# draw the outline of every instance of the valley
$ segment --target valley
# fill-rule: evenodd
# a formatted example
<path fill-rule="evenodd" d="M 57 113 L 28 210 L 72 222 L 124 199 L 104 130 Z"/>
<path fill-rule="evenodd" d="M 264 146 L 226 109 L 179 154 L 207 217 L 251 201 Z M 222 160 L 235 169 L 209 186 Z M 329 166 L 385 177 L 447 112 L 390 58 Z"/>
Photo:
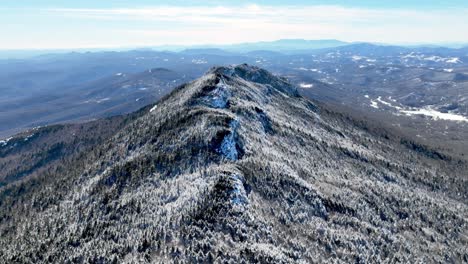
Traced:
<path fill-rule="evenodd" d="M 431 145 L 462 158 L 468 153 L 468 91 L 468 58 L 466 49 L 432 48 L 411 48 L 365 44 L 344 44 L 337 47 L 285 52 L 261 50 L 229 51 L 218 49 L 189 49 L 176 52 L 166 52 L 143 50 L 117 52 L 77 53 L 48 55 L 0 63 L 2 94 L 0 98 L 0 136 L 5 139 L 18 132 L 49 124 L 81 122 L 132 112 L 168 94 L 176 86 L 199 77 L 212 66 L 245 63 L 260 66 L 288 79 L 298 87 L 301 94 L 311 99 L 349 110 L 358 116 L 364 116 L 393 128 L 403 134 L 427 145 Z M 17 72 L 12 72 L 6 65 L 15 66 Z"/>

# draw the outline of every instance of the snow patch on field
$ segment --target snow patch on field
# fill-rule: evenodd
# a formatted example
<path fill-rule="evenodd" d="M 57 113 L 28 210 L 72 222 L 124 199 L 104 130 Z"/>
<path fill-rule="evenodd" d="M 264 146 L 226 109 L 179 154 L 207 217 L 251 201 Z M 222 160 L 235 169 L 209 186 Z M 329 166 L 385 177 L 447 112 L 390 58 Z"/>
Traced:
<path fill-rule="evenodd" d="M 371 103 L 370 106 L 374 108 L 379 109 L 378 104 L 376 101 L 372 100 L 371 99 Z"/>
<path fill-rule="evenodd" d="M 365 57 L 354 55 L 350 58 L 354 61 L 361 61 L 359 60 L 365 59 Z"/>
<path fill-rule="evenodd" d="M 399 106 L 395 106 L 390 103 L 383 100 L 382 99 L 380 95 L 377 99 L 377 101 L 387 106 L 394 108 L 398 110 L 399 110 L 403 109 Z"/>
<path fill-rule="evenodd" d="M 104 98 L 96 100 L 97 103 L 101 103 L 107 101 L 109 101 L 111 99 L 107 97 L 108 98 Z"/>
<path fill-rule="evenodd" d="M 318 73 L 322 74 L 323 72 L 318 69 L 314 68 L 309 69 L 304 67 L 299 67 L 301 68 L 295 68 L 293 69 L 304 71 L 309 71 Z"/>
<path fill-rule="evenodd" d="M 201 59 L 192 59 L 191 63 L 192 62 L 194 64 L 206 64 L 209 63 L 205 60 Z"/>
<path fill-rule="evenodd" d="M 445 63 L 450 63 L 454 64 L 463 62 L 457 57 L 443 57 L 434 55 L 430 56 L 427 56 L 423 54 L 419 54 L 412 52 L 400 58 L 404 59 L 408 59 L 408 58 L 426 61 L 440 62 Z"/>
<path fill-rule="evenodd" d="M 300 83 L 299 86 L 302 88 L 306 88 L 306 89 L 314 87 L 313 86 L 313 84 L 304 83 Z"/>
<path fill-rule="evenodd" d="M 422 115 L 430 117 L 435 120 L 463 121 L 468 123 L 468 118 L 458 114 L 450 113 L 443 113 L 429 107 L 419 108 L 404 108 L 400 106 L 395 105 L 387 101 L 383 100 L 380 95 L 375 101 L 371 99 L 371 107 L 378 109 L 379 107 L 378 105 L 379 103 L 384 105 L 395 109 L 400 113 L 408 116 L 417 115 Z M 393 102 L 397 102 L 390 97 L 389 100 Z"/>
<path fill-rule="evenodd" d="M 461 121 L 468 122 L 468 118 L 465 117 L 461 115 L 450 113 L 443 113 L 435 110 L 428 107 L 424 108 L 411 110 L 401 110 L 400 112 L 410 116 L 413 115 L 421 115 L 428 116 L 434 119 L 435 120 L 444 120 L 457 121 Z"/>
<path fill-rule="evenodd" d="M 438 62 L 443 61 L 443 58 L 439 56 L 431 56 L 423 58 L 423 60 Z"/>
<path fill-rule="evenodd" d="M 460 63 L 462 62 L 459 58 L 455 57 L 451 58 L 450 58 L 445 61 L 448 63 Z"/>

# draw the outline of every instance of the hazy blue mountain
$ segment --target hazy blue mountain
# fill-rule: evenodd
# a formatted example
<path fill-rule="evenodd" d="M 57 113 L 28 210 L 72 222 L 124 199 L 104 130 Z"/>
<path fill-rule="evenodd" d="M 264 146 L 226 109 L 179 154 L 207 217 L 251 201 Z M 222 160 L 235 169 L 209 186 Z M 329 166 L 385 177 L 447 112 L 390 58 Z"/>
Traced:
<path fill-rule="evenodd" d="M 258 50 L 267 50 L 279 52 L 288 53 L 295 52 L 299 50 L 312 50 L 317 49 L 330 48 L 342 46 L 349 44 L 349 43 L 337 40 L 315 40 L 293 39 L 285 39 L 281 40 L 267 42 L 262 42 L 250 43 L 236 44 L 228 46 L 224 46 L 225 49 L 233 51 L 242 52 L 248 52 Z"/>
<path fill-rule="evenodd" d="M 231 56 L 238 55 L 235 53 L 229 52 L 225 50 L 217 48 L 194 48 L 190 49 L 186 49 L 179 52 L 183 54 L 196 55 L 214 55 Z"/>

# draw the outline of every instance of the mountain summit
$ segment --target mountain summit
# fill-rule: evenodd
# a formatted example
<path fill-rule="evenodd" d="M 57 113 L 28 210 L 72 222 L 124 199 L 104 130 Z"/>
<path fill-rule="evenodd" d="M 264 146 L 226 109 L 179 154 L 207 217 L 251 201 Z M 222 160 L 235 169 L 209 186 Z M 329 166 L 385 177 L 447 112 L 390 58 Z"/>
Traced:
<path fill-rule="evenodd" d="M 420 146 L 412 148 L 372 132 L 363 125 L 303 98 L 289 82 L 262 69 L 245 65 L 213 68 L 201 78 L 179 87 L 156 104 L 142 109 L 136 117 L 104 142 L 93 147 L 88 153 L 64 160 L 63 165 L 0 188 L 0 258 L 8 262 L 103 263 L 139 262 L 176 263 L 312 263 L 339 261 L 345 263 L 390 262 L 466 262 L 467 225 L 466 178 L 451 172 L 448 162 Z"/>

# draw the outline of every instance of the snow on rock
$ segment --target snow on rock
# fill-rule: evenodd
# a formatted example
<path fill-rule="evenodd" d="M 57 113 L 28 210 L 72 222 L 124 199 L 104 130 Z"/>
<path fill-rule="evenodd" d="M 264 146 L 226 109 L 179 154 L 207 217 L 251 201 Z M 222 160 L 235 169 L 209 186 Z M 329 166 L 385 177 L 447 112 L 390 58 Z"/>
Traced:
<path fill-rule="evenodd" d="M 233 161 L 238 160 L 239 156 L 239 152 L 238 152 L 236 139 L 237 137 L 237 133 L 236 131 L 239 125 L 238 121 L 237 120 L 233 120 L 230 124 L 230 128 L 231 130 L 223 139 L 220 146 L 219 151 L 226 159 Z"/>
<path fill-rule="evenodd" d="M 150 112 L 152 112 L 156 110 L 158 106 L 159 105 L 154 105 L 150 110 Z"/>
<path fill-rule="evenodd" d="M 372 100 L 371 99 L 371 103 L 370 106 L 374 108 L 379 109 L 378 104 L 376 101 Z"/>
<path fill-rule="evenodd" d="M 259 120 L 263 128 L 263 131 L 266 133 L 272 133 L 273 131 L 273 129 L 272 124 L 270 119 L 262 110 L 258 109 L 257 112 Z"/>
<path fill-rule="evenodd" d="M 10 137 L 3 140 L 0 140 L 0 146 L 6 146 L 8 143 L 12 138 L 13 137 Z"/>
<path fill-rule="evenodd" d="M 218 84 L 217 84 L 215 89 L 209 93 L 209 95 L 205 98 L 209 105 L 210 106 L 216 108 L 226 108 L 228 105 L 228 101 L 231 94 L 228 88 L 228 87 L 222 79 L 221 78 Z"/>
<path fill-rule="evenodd" d="M 443 69 L 444 72 L 449 72 L 449 73 L 453 72 L 453 69 Z"/>
<path fill-rule="evenodd" d="M 231 179 L 233 190 L 232 188 L 231 195 L 231 200 L 233 204 L 238 205 L 246 205 L 248 202 L 247 194 L 245 189 L 244 186 L 244 181 L 242 176 L 235 174 L 237 175 L 234 175 L 230 176 L 230 181 Z"/>
<path fill-rule="evenodd" d="M 27 141 L 35 135 L 34 133 L 30 135 L 29 135 L 24 138 L 24 141 Z"/>

